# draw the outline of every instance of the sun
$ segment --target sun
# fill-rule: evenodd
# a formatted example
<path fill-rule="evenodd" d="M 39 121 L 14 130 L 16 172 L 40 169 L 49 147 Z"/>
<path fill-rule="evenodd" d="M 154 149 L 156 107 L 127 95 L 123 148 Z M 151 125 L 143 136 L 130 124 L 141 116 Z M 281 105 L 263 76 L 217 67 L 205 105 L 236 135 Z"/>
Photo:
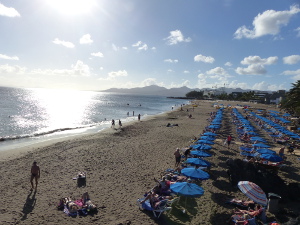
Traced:
<path fill-rule="evenodd" d="M 96 0 L 47 0 L 47 3 L 49 7 L 63 14 L 68 15 L 76 15 L 81 14 L 90 13 L 92 10 L 96 5 Z"/>

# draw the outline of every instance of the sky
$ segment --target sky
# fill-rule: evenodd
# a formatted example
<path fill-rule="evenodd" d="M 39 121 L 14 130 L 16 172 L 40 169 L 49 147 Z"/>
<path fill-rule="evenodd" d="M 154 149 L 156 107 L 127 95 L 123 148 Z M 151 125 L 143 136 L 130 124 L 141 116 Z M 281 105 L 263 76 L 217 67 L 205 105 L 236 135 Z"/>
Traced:
<path fill-rule="evenodd" d="M 111 88 L 130 88 L 156 85 L 168 88 L 184 87 L 197 88 L 239 88 L 266 91 L 289 90 L 296 81 L 300 79 L 300 0 L 253 0 L 249 1 L 235 0 L 38 0 L 0 0 L 0 86 L 38 88 L 46 88 L 88 90 L 105 90 Z"/>

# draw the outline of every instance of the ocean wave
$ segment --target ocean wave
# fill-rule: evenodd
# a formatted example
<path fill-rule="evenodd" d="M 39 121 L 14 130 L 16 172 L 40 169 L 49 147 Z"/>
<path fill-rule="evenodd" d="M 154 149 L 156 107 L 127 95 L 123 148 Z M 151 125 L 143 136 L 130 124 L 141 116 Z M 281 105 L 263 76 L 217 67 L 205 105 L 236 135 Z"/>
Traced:
<path fill-rule="evenodd" d="M 98 125 L 100 125 L 103 123 L 97 123 L 99 124 L 94 124 L 82 126 L 69 128 L 61 128 L 47 131 L 39 132 L 31 134 L 29 134 L 13 136 L 0 137 L 0 142 L 14 140 L 29 138 L 32 138 L 41 136 L 45 136 L 47 135 L 56 133 L 66 131 L 81 129 L 94 127 Z"/>

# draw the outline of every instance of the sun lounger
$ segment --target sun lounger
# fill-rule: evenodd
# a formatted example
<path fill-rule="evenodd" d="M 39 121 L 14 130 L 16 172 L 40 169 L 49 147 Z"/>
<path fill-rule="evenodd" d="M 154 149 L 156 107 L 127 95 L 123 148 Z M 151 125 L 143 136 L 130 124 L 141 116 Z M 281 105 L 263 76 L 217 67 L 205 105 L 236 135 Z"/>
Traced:
<path fill-rule="evenodd" d="M 155 218 L 159 218 L 161 215 L 163 213 L 167 211 L 171 210 L 171 206 L 170 208 L 167 203 L 169 201 L 167 200 L 162 200 L 155 210 L 151 205 L 149 200 L 147 200 L 143 203 L 140 202 L 144 200 L 144 198 L 142 198 L 137 200 L 137 204 L 140 210 L 145 210 L 152 211 Z"/>

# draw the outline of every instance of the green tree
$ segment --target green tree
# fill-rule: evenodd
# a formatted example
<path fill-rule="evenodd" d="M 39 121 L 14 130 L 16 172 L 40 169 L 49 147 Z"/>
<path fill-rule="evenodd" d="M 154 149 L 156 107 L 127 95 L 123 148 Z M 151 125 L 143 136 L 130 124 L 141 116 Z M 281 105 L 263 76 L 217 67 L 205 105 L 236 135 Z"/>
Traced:
<path fill-rule="evenodd" d="M 292 89 L 289 90 L 289 93 L 288 91 L 285 98 L 281 103 L 281 104 L 280 108 L 288 111 L 293 114 L 300 115 L 300 100 L 299 102 L 300 96 L 300 80 L 296 81 L 298 82 L 292 84 Z"/>
<path fill-rule="evenodd" d="M 187 98 L 190 98 L 203 99 L 203 91 L 190 91 L 192 92 L 188 92 L 186 95 Z"/>

